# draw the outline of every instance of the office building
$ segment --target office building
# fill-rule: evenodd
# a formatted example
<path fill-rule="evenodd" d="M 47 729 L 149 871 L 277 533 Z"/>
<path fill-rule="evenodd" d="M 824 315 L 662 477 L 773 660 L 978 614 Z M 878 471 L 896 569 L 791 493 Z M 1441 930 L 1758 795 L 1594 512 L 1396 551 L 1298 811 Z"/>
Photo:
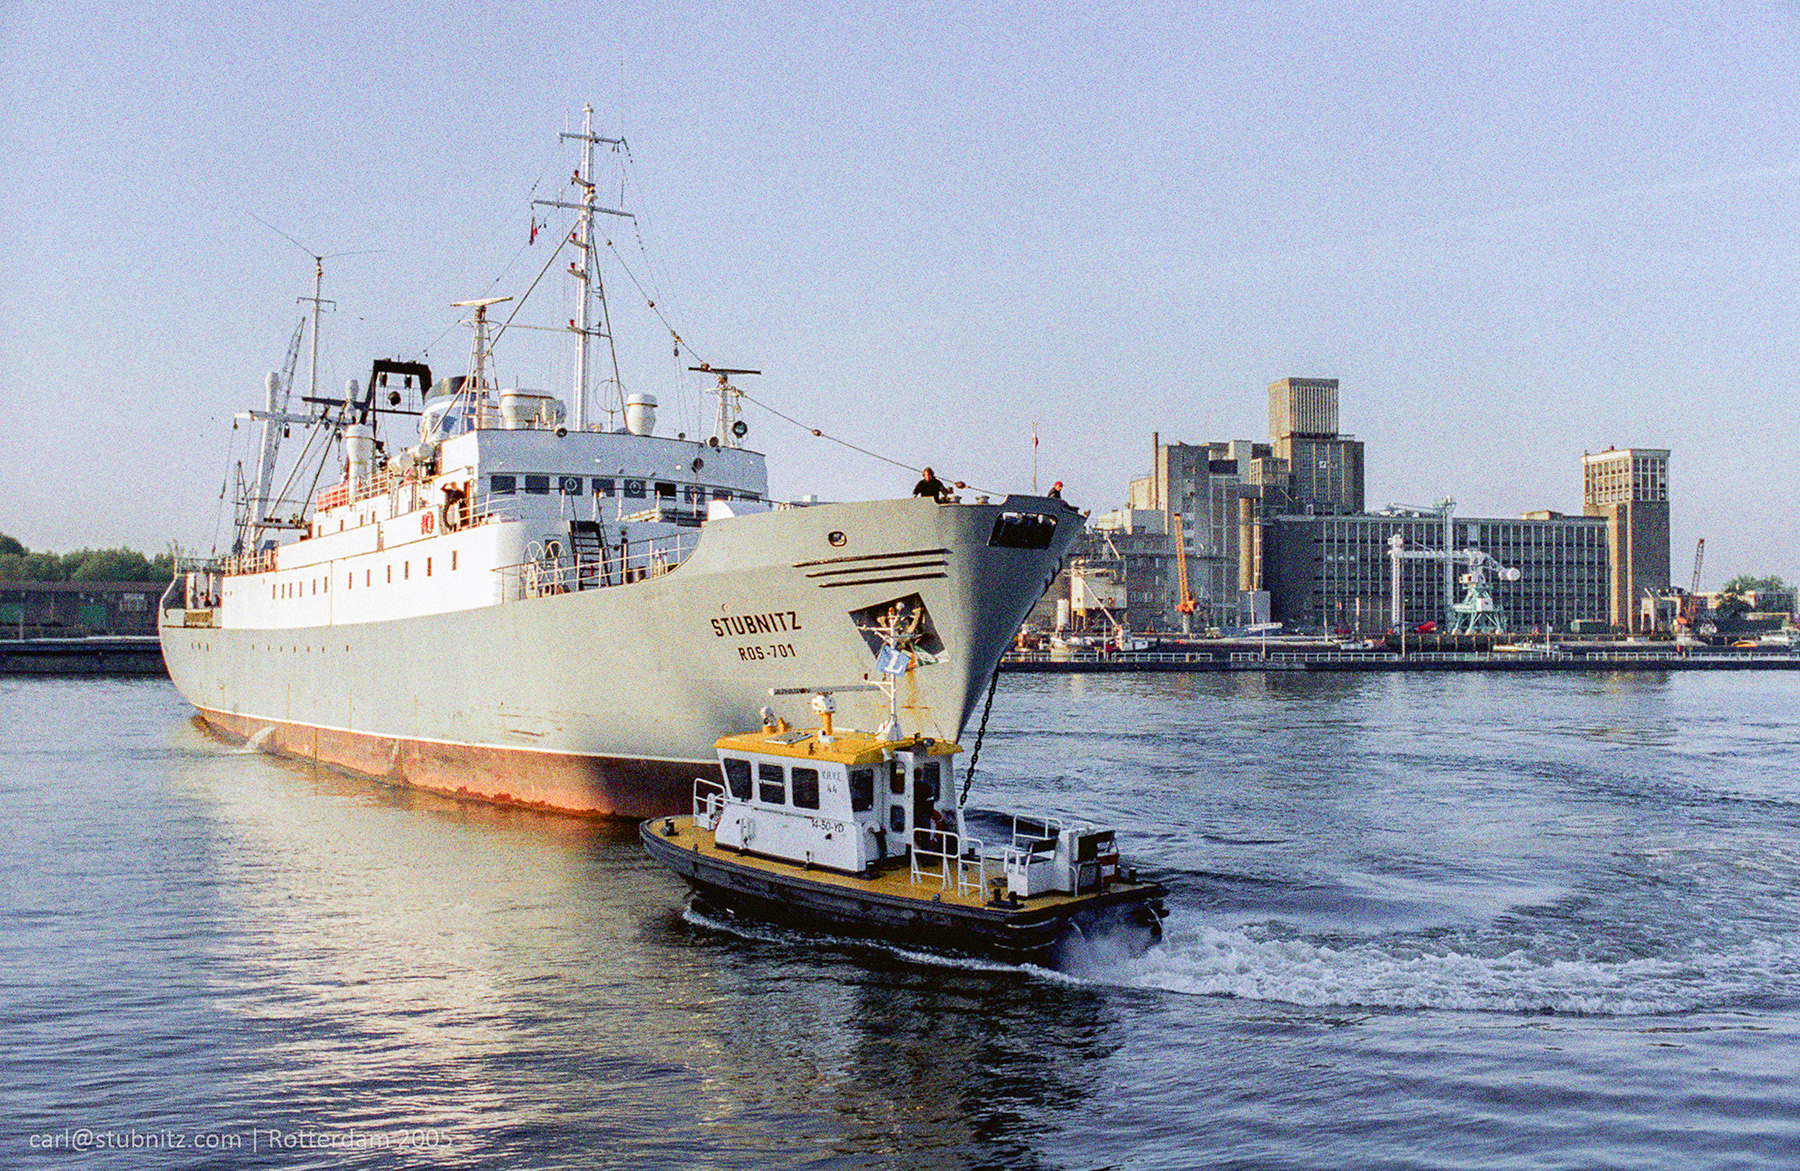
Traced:
<path fill-rule="evenodd" d="M 1649 631 L 1654 624 L 1654 605 L 1646 606 L 1646 601 L 1667 593 L 1670 585 L 1670 524 L 1667 449 L 1626 448 L 1583 454 L 1583 509 L 1585 516 L 1603 518 L 1607 529 L 1609 549 L 1609 621 L 1614 627 L 1635 632 Z"/>
<path fill-rule="evenodd" d="M 1410 514 L 1325 517 L 1274 517 L 1265 528 L 1265 576 L 1273 618 L 1292 628 L 1378 635 L 1390 628 L 1394 593 L 1389 539 L 1398 533 L 1409 556 L 1400 559 L 1401 622 L 1409 629 L 1427 621 L 1443 623 L 1449 613 L 1443 558 L 1445 524 L 1438 514 Z M 1503 611 L 1508 628 L 1515 631 L 1569 631 L 1576 621 L 1604 620 L 1608 613 L 1607 527 L 1604 519 L 1539 512 L 1518 519 L 1452 518 L 1450 526 L 1452 549 L 1478 548 L 1521 573 L 1518 581 L 1489 580 L 1494 599 Z M 1456 562 L 1457 594 L 1466 564 Z"/>

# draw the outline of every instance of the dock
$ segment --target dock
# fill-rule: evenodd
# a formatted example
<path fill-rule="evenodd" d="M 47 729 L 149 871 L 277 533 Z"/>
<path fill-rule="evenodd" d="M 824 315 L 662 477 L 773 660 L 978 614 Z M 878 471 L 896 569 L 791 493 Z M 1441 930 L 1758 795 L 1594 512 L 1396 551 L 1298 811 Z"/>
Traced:
<path fill-rule="evenodd" d="M 1251 651 L 1126 652 L 1106 655 L 1093 652 L 1011 652 L 1002 659 L 1002 671 L 1059 674 L 1152 672 L 1189 673 L 1224 671 L 1332 671 L 1345 672 L 1448 671 L 1657 671 L 1800 670 L 1800 654 L 1788 650 L 1720 649 L 1677 652 L 1673 647 L 1663 650 L 1584 652 L 1460 652 L 1438 651 L 1412 653 L 1300 651 L 1262 653 Z"/>
<path fill-rule="evenodd" d="M 0 675 L 167 675 L 157 635 L 116 635 L 79 638 L 40 638 L 0 640 Z"/>

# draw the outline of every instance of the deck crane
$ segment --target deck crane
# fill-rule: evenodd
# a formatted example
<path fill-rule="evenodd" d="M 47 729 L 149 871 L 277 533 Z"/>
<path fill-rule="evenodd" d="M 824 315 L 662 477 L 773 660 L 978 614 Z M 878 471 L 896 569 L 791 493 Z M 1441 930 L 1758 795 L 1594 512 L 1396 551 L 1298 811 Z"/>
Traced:
<path fill-rule="evenodd" d="M 1171 512 L 1173 541 L 1177 563 L 1179 588 L 1181 596 L 1175 609 L 1181 616 L 1182 634 L 1191 634 L 1191 619 L 1196 610 L 1196 601 L 1190 590 L 1183 523 L 1180 512 Z"/>

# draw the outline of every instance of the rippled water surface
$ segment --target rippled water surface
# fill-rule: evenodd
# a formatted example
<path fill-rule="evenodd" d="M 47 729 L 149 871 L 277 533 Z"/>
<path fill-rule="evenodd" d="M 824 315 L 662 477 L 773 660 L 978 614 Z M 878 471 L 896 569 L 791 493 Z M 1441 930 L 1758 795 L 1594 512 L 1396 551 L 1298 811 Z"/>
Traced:
<path fill-rule="evenodd" d="M 182 1166 L 1306 1168 L 1795 1168 L 1800 1149 L 1800 674 L 1005 677 L 981 755 L 976 804 L 1051 809 L 1117 824 L 1130 857 L 1171 887 L 1166 944 L 1135 961 L 1097 954 L 1078 976 L 936 960 L 772 929 L 736 933 L 686 910 L 682 889 L 643 856 L 632 829 L 454 804 L 276 760 L 208 738 L 164 681 L 0 679 L 0 1166 Z"/>

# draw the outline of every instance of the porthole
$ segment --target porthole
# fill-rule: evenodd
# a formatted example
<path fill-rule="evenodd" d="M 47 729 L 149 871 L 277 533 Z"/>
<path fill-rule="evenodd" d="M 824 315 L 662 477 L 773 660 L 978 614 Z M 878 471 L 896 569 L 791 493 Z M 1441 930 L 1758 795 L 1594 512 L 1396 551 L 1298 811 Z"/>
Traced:
<path fill-rule="evenodd" d="M 828 543 L 834 547 L 841 547 L 846 544 L 847 538 L 845 532 L 833 530 L 827 536 Z"/>

